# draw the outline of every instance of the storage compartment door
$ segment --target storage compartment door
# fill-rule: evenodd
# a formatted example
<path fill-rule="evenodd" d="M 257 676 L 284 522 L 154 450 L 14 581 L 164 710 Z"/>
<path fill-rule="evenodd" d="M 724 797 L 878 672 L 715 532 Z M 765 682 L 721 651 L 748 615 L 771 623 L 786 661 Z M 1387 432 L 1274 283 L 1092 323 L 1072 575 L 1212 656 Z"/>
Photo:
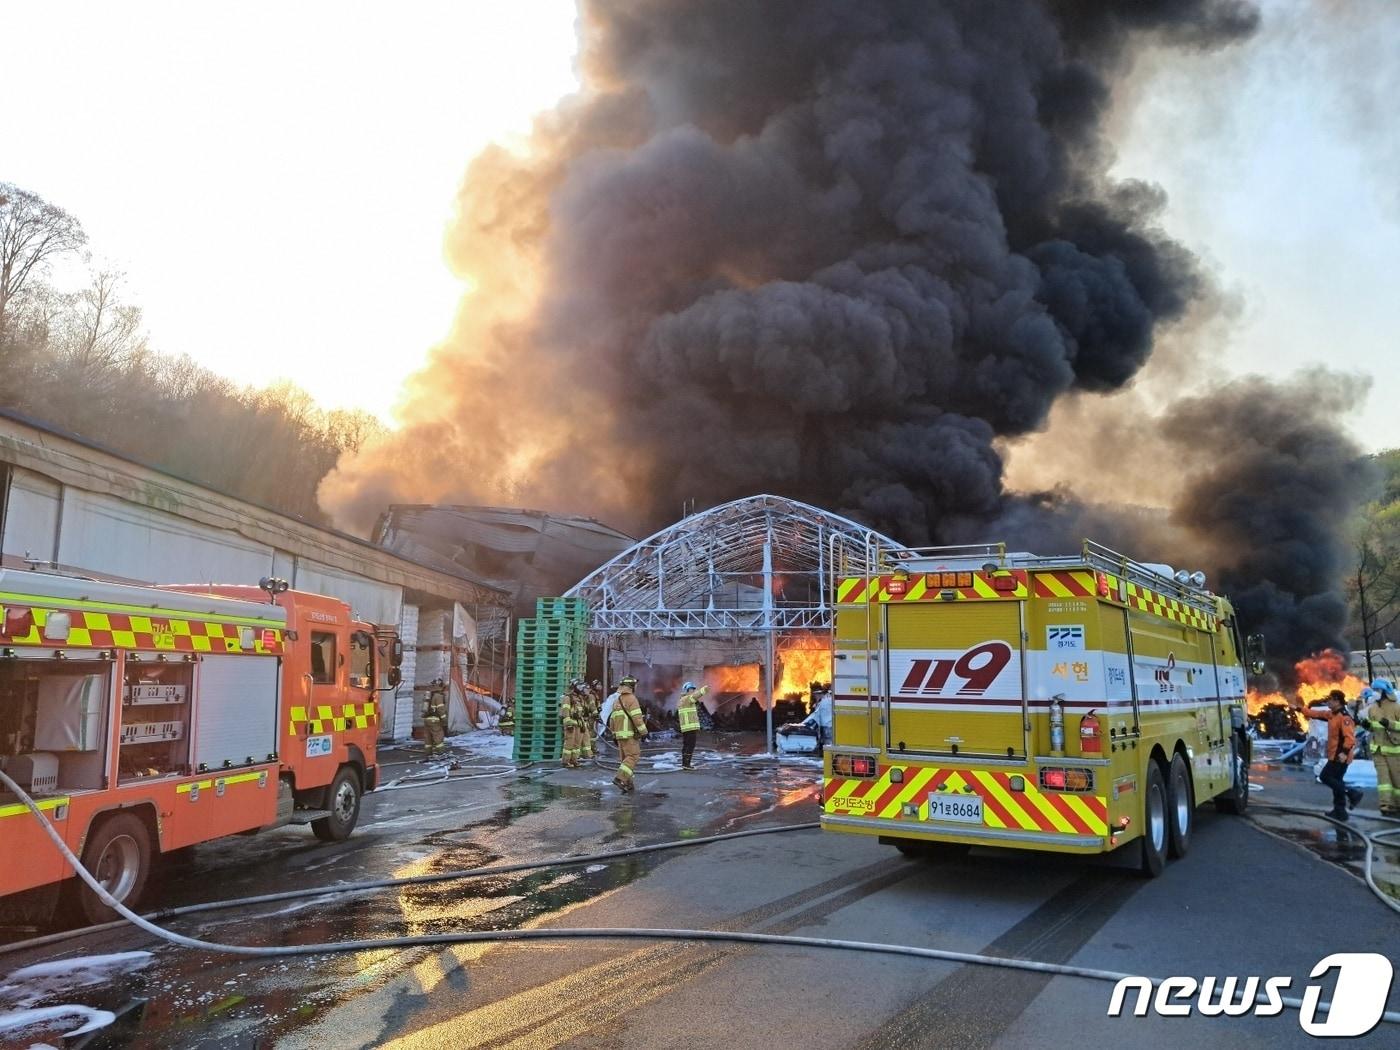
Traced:
<path fill-rule="evenodd" d="M 894 755 L 905 752 L 960 757 L 1024 758 L 1026 744 L 1021 635 L 1021 602 L 1012 601 L 893 604 L 887 605 L 887 747 Z"/>
<path fill-rule="evenodd" d="M 46 674 L 39 682 L 34 741 L 34 750 L 58 752 L 77 751 L 95 751 L 100 747 L 102 727 L 109 705 L 106 674 Z"/>
<path fill-rule="evenodd" d="M 194 764 L 213 770 L 264 762 L 277 751 L 280 674 L 280 660 L 270 657 L 206 655 L 198 666 L 196 722 Z"/>

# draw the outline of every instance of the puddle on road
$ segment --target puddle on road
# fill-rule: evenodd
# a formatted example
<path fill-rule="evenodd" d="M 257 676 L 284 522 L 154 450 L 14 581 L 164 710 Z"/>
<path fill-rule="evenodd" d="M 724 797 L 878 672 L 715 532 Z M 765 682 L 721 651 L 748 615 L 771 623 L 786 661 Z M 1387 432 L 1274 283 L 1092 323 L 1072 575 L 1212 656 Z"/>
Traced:
<path fill-rule="evenodd" d="M 116 1012 L 137 1002 L 143 1008 L 128 1014 L 129 1038 L 114 1030 L 112 1046 L 173 1045 L 196 1048 L 261 1047 L 314 1022 L 338 1004 L 410 972 L 440 971 L 441 946 L 262 960 L 210 956 L 161 946 L 148 968 L 118 975 L 100 988 L 57 991 L 50 1002 L 75 1002 Z M 435 932 L 491 931 L 522 927 L 636 881 L 677 854 L 665 851 L 576 867 L 556 867 L 473 880 L 411 886 L 366 897 L 291 902 L 237 917 L 213 915 L 203 927 L 193 918 L 171 924 L 182 932 L 215 940 L 279 944 L 301 944 Z M 517 822 L 558 812 L 569 823 L 590 812 L 598 818 L 598 829 L 574 848 L 540 852 L 589 852 L 647 841 L 675 840 L 725 830 L 747 814 L 770 813 L 817 797 L 812 771 L 760 765 L 736 784 L 704 787 L 720 801 L 711 809 L 695 808 L 693 821 L 678 821 L 672 798 L 682 780 L 622 799 L 599 787 L 556 784 L 536 777 L 507 783 L 470 824 L 392 844 L 401 859 L 391 878 L 485 867 L 522 856 L 509 831 Z M 264 889 L 288 861 L 296 871 L 305 865 L 305 851 L 290 843 L 282 857 L 270 850 L 259 859 L 258 881 Z M 36 1030 L 27 1042 L 60 1042 L 59 1030 Z M 200 879 L 199 863 L 180 873 L 181 888 Z M 356 858 L 345 858 L 354 878 L 373 877 Z M 453 970 L 433 980 L 462 979 L 462 971 Z M 333 868 L 325 872 L 327 884 L 337 879 Z M 72 954 L 99 950 L 85 945 Z M 485 948 L 462 946 L 476 955 Z"/>

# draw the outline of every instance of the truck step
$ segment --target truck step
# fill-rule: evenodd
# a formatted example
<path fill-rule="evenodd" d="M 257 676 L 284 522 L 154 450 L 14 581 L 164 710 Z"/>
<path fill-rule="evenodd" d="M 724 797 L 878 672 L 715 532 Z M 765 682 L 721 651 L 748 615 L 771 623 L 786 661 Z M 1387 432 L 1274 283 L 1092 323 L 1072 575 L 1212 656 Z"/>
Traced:
<path fill-rule="evenodd" d="M 315 820 L 325 818 L 331 816 L 331 811 L 327 810 L 295 810 L 287 821 L 288 824 L 297 825 L 302 825 L 309 824 Z"/>

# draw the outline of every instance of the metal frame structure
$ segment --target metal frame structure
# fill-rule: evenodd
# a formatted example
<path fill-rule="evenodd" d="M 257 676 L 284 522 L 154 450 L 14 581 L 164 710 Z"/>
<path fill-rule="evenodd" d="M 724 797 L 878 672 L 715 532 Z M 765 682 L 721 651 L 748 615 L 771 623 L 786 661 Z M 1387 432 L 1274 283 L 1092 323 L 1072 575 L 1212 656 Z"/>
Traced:
<path fill-rule="evenodd" d="M 769 740 L 772 728 L 776 636 L 784 632 L 829 630 L 834 622 L 828 578 L 843 566 L 864 566 L 873 546 L 888 554 L 903 551 L 904 546 L 847 518 L 793 499 L 764 494 L 733 501 L 690 515 L 635 544 L 588 575 L 566 593 L 587 600 L 590 611 L 589 641 L 612 648 L 618 639 L 630 636 L 766 638 Z"/>

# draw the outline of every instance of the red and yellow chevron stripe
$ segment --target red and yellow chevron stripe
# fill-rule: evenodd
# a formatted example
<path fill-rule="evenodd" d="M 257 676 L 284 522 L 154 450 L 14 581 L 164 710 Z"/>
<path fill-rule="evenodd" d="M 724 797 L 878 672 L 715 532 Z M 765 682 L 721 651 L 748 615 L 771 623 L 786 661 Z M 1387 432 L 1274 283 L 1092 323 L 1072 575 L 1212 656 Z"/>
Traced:
<path fill-rule="evenodd" d="M 1023 776 L 1025 790 L 1011 791 L 1011 772 L 923 767 L 887 767 L 877 779 L 827 778 L 823 791 L 823 811 L 830 815 L 846 815 L 880 819 L 901 819 L 905 804 L 918 803 L 918 821 L 928 820 L 928 797 L 930 792 L 981 796 L 986 826 L 993 828 L 1073 834 L 1102 838 L 1108 834 L 1107 803 L 1103 797 L 1041 791 L 1029 776 Z M 891 771 L 902 769 L 903 783 L 892 782 Z"/>
<path fill-rule="evenodd" d="M 63 612 L 71 616 L 68 638 L 60 647 L 76 649 L 119 649 L 187 653 L 251 653 L 274 655 L 284 652 L 284 629 L 273 621 L 242 624 L 212 620 L 190 619 L 175 615 L 141 614 L 65 608 L 43 608 L 26 601 L 22 606 L 31 610 L 33 622 L 25 634 L 3 639 L 6 645 L 56 645 L 44 637 L 44 628 L 51 613 Z M 240 630 L 251 631 L 252 649 L 244 648 Z"/>
<path fill-rule="evenodd" d="M 1056 570 L 1054 571 L 1039 571 L 1034 574 L 1034 593 L 1036 597 L 1057 599 L 1097 597 L 1097 573 L 1086 570 Z M 1118 593 L 1116 581 L 1110 581 L 1108 596 L 1112 597 Z"/>
<path fill-rule="evenodd" d="M 933 602 L 946 600 L 943 592 L 955 592 L 957 597 L 950 600 L 976 600 L 1023 599 L 1029 596 L 1029 576 L 1024 570 L 1013 570 L 998 574 L 982 572 L 939 573 L 912 573 L 891 591 L 891 582 L 897 578 L 891 574 L 869 577 L 851 577 L 840 580 L 837 586 L 836 602 L 842 605 L 857 605 L 870 603 L 915 602 Z M 999 576 L 1004 580 L 1011 580 L 1011 585 L 1001 584 L 1005 589 L 1000 589 L 992 582 Z"/>

